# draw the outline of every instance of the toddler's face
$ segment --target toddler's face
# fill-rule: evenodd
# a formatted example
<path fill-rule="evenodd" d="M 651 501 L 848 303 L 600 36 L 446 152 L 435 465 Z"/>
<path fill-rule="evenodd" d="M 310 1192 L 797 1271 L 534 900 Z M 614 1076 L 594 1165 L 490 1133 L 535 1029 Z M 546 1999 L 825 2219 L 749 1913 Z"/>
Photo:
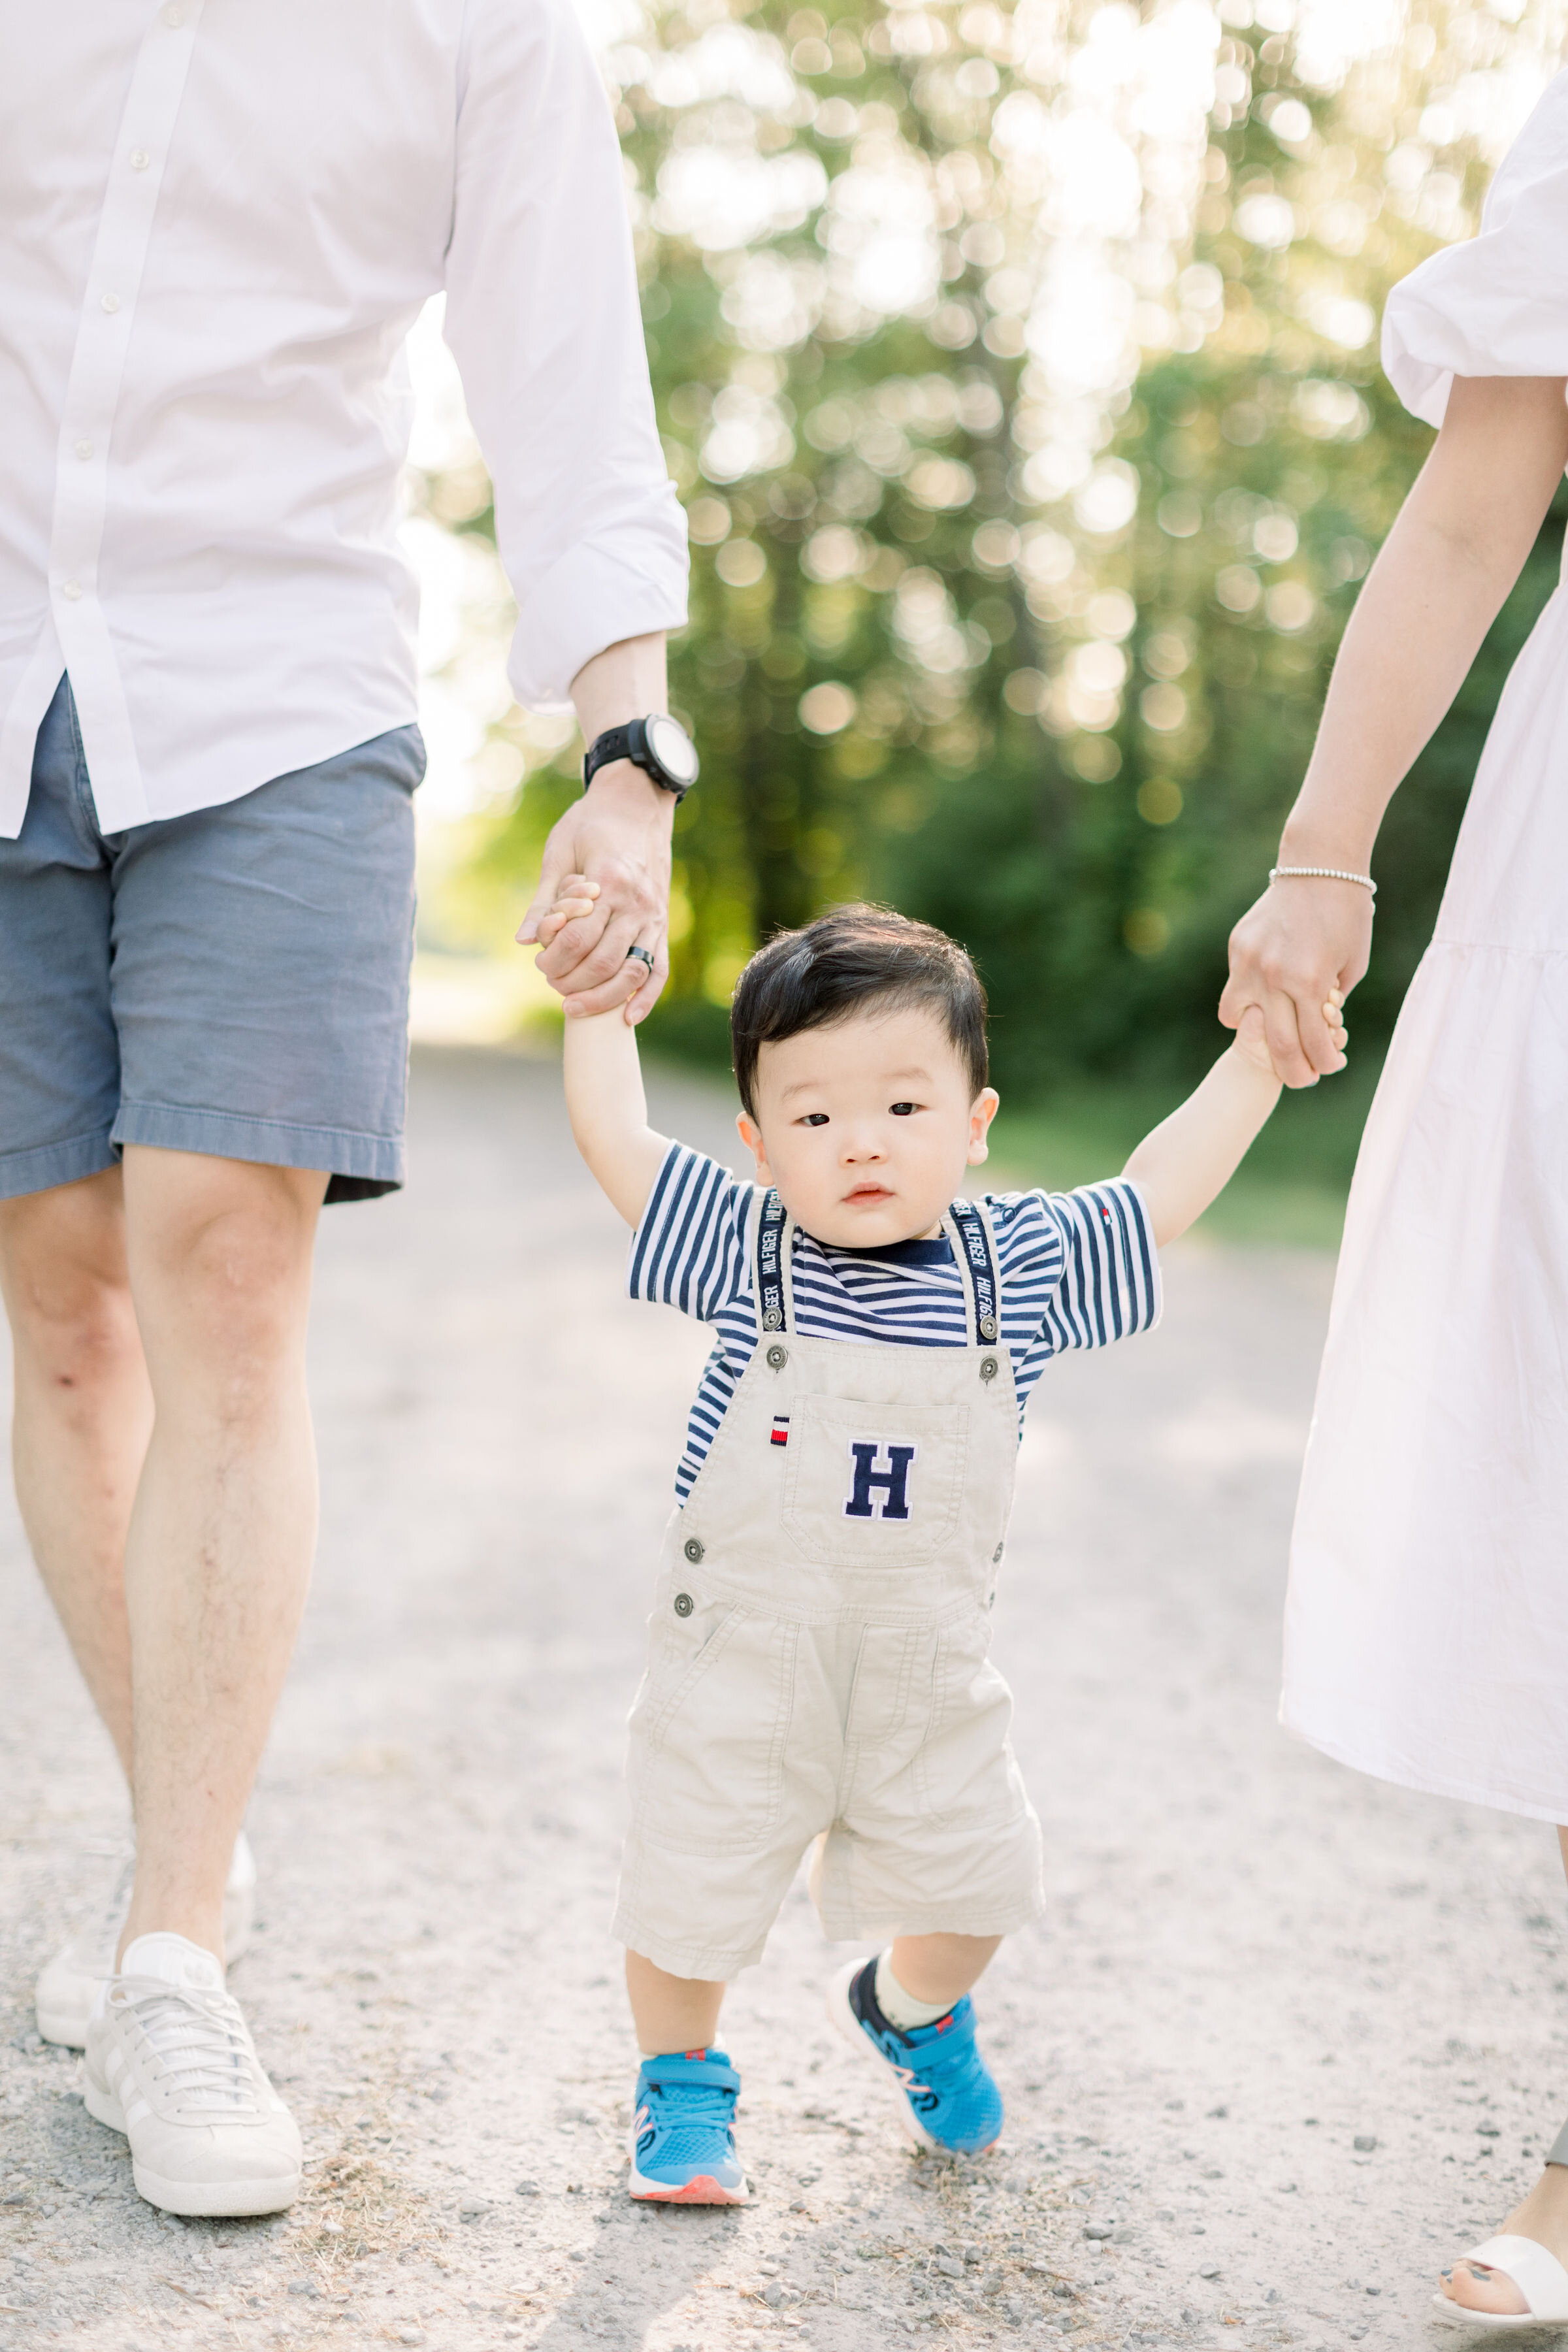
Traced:
<path fill-rule="evenodd" d="M 741 1138 L 755 1155 L 759 1183 L 774 1185 L 799 1225 L 821 1241 L 842 1246 L 868 1247 L 934 1234 L 951 1200 L 961 1191 L 964 1168 L 987 1157 L 986 1134 L 999 1097 L 989 1087 L 971 1100 L 967 1073 L 937 1013 L 922 1006 L 858 1015 L 761 1047 L 755 1087 L 756 1118 L 739 1118 Z"/>

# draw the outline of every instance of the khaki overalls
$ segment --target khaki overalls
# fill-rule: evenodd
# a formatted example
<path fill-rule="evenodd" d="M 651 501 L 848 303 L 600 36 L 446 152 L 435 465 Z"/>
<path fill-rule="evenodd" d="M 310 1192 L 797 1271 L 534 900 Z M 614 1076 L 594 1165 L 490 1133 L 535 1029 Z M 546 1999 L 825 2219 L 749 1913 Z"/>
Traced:
<path fill-rule="evenodd" d="M 826 1935 L 836 1940 L 944 1931 L 986 1936 L 1015 1930 L 1043 1910 L 1039 1829 L 1010 1748 L 1011 1694 L 988 1657 L 991 1604 L 1012 1499 L 1017 1448 L 1017 1411 L 987 1216 L 974 1202 L 956 1202 L 942 1224 L 966 1280 L 968 1339 L 963 1347 L 870 1345 L 801 1337 L 795 1328 L 791 1265 L 795 1223 L 771 1192 L 759 1210 L 754 1276 L 763 1334 L 688 1499 L 667 1530 L 647 1671 L 630 1716 L 630 1823 L 614 1931 L 622 1942 L 674 1975 L 725 1980 L 756 1959 L 806 1848 L 820 1838 L 811 1885 Z"/>

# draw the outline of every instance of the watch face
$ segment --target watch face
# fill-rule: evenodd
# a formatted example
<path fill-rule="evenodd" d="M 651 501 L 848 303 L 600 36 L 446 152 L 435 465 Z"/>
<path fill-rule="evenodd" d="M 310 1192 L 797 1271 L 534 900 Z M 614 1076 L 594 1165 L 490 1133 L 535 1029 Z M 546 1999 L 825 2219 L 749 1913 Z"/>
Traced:
<path fill-rule="evenodd" d="M 696 781 L 700 764 L 696 749 L 681 726 L 674 719 L 663 714 L 649 717 L 644 724 L 647 746 L 659 766 L 676 787 L 684 790 Z"/>

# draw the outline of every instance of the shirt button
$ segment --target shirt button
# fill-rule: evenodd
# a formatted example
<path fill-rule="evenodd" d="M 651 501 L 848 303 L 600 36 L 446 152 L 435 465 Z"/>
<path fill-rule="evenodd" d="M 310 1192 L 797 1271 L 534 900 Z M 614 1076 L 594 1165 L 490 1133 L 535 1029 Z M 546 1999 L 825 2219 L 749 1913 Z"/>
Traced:
<path fill-rule="evenodd" d="M 89 460 L 94 453 L 94 446 L 90 440 L 80 439 L 74 446 L 74 454 L 78 459 L 83 461 Z"/>
<path fill-rule="evenodd" d="M 693 1613 L 694 1604 L 692 1597 L 685 1592 L 679 1592 L 675 1596 L 673 1605 L 675 1612 L 680 1618 L 688 1618 Z"/>
<path fill-rule="evenodd" d="M 62 593 L 67 601 L 79 601 L 83 592 L 79 583 L 72 580 L 63 583 Z"/>
<path fill-rule="evenodd" d="M 148 168 L 150 158 L 149 152 L 140 147 L 131 151 L 129 158 L 131 168 L 135 171 L 142 172 Z"/>
<path fill-rule="evenodd" d="M 705 1549 L 700 1538 L 693 1537 L 687 1539 L 683 1546 L 684 1554 L 687 1559 L 693 1564 L 699 1564 L 704 1558 Z"/>
<path fill-rule="evenodd" d="M 100 308 L 105 313 L 112 315 L 121 309 L 120 298 L 112 293 L 105 293 L 100 299 Z"/>

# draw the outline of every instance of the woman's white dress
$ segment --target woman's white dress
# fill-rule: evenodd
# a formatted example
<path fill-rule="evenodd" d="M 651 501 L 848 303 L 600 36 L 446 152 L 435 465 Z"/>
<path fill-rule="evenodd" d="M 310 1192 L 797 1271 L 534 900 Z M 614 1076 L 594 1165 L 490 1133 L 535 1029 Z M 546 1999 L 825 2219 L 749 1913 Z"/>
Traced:
<path fill-rule="evenodd" d="M 1510 676 L 1480 762 L 1432 942 L 1406 997 L 1357 1164 L 1295 1529 L 1287 1609 L 1282 1722 L 1331 1756 L 1401 1784 L 1568 1824 L 1568 589 L 1558 587 Z M 1406 407 L 1439 424 L 1453 376 L 1568 376 L 1568 72 L 1554 80 L 1497 174 L 1476 239 L 1434 257 L 1393 291 L 1384 322 L 1384 364 Z"/>

